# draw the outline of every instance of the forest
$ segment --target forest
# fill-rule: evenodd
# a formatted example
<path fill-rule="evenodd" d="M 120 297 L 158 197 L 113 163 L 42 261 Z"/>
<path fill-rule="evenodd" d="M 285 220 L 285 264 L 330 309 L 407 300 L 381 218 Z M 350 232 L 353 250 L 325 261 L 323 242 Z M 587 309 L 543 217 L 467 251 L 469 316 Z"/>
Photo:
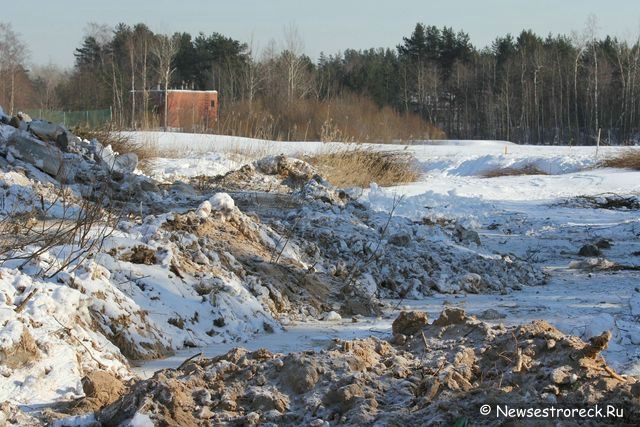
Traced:
<path fill-rule="evenodd" d="M 590 19 L 583 30 L 565 35 L 540 36 L 530 30 L 496 37 L 489 47 L 477 48 L 471 44 L 469 35 L 461 30 L 417 23 L 396 46 L 322 54 L 315 60 L 304 54 L 304 42 L 295 27 L 286 28 L 283 43 L 269 42 L 261 49 L 215 32 L 192 35 L 188 33 L 156 34 L 145 24 L 108 26 L 91 24 L 80 46 L 74 47 L 75 63 L 72 69 L 62 70 L 53 65 L 28 67 L 28 49 L 10 24 L 0 23 L 0 104 L 8 112 L 31 109 L 79 111 L 83 110 L 112 109 L 112 126 L 118 129 L 151 129 L 159 127 L 152 89 L 180 88 L 219 91 L 220 117 L 208 132 L 281 140 L 405 141 L 442 138 L 506 140 L 522 144 L 573 145 L 609 144 L 622 145 L 636 144 L 640 139 L 640 40 L 631 42 L 597 34 L 595 18 Z"/>

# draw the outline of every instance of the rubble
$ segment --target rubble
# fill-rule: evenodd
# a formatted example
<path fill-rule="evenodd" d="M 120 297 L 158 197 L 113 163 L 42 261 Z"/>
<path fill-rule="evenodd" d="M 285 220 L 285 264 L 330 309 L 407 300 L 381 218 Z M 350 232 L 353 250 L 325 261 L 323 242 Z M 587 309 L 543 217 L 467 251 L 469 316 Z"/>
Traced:
<path fill-rule="evenodd" d="M 423 326 L 416 335 L 401 346 L 375 338 L 350 341 L 338 341 L 326 351 L 296 353 L 285 355 L 262 350 L 251 352 L 238 348 L 215 358 L 197 358 L 187 361 L 178 369 L 158 371 L 152 378 L 138 383 L 125 395 L 97 413 L 96 419 L 103 424 L 119 425 L 139 416 L 149 417 L 156 425 L 325 425 L 386 425 L 456 424 L 465 419 L 474 425 L 501 425 L 508 420 L 494 414 L 482 415 L 479 409 L 482 404 L 548 408 L 551 403 L 558 407 L 613 406 L 622 411 L 619 418 L 582 419 L 581 425 L 617 425 L 634 422 L 640 414 L 639 382 L 634 378 L 615 378 L 602 358 L 592 358 L 582 354 L 589 345 L 576 337 L 565 335 L 544 321 L 509 328 L 489 325 L 453 309 L 445 309 L 437 321 Z"/>
<path fill-rule="evenodd" d="M 15 159 L 19 159 L 29 163 L 55 178 L 58 178 L 63 171 L 63 153 L 57 147 L 21 134 L 16 131 L 7 142 L 7 156 L 10 156 L 8 160 Z M 64 181 L 68 180 L 64 177 Z"/>
<path fill-rule="evenodd" d="M 17 160 L 36 168 L 52 177 L 55 181 L 65 185 L 78 184 L 84 186 L 83 193 L 88 194 L 104 191 L 107 185 L 110 198 L 124 201 L 129 199 L 133 193 L 145 199 L 145 193 L 155 191 L 157 187 L 149 186 L 149 180 L 134 173 L 139 162 L 135 153 L 115 153 L 110 146 L 104 147 L 98 140 L 84 141 L 62 126 L 41 120 L 32 120 L 9 118 L 3 114 L 2 118 L 3 122 L 12 122 L 17 127 L 13 131 L 3 130 L 6 139 L 0 146 L 0 154 L 12 165 Z M 102 187 L 102 191 L 95 188 Z"/>

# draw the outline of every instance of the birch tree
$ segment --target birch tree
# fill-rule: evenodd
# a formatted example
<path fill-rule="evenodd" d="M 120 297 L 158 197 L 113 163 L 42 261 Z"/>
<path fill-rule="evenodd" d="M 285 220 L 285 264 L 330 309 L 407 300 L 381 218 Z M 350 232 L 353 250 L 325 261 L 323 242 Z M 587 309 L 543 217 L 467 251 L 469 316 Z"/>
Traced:
<path fill-rule="evenodd" d="M 178 50 L 177 38 L 166 35 L 157 35 L 152 50 L 157 62 L 157 68 L 159 80 L 164 92 L 164 118 L 163 127 L 165 131 L 167 131 L 168 115 L 168 92 L 171 76 L 175 70 L 173 66 L 172 62 Z"/>
<path fill-rule="evenodd" d="M 295 98 L 302 98 L 310 92 L 312 85 L 312 80 L 308 72 L 310 63 L 310 59 L 303 54 L 304 48 L 304 43 L 297 29 L 294 25 L 290 25 L 284 30 L 285 42 L 285 48 L 281 55 L 281 60 L 284 67 L 286 78 L 287 99 L 290 104 Z"/>
<path fill-rule="evenodd" d="M 17 33 L 13 31 L 11 24 L 0 22 L 0 74 L 1 80 L 5 80 L 5 77 L 8 76 L 9 86 L 9 112 L 14 115 L 16 88 L 16 78 L 19 71 L 24 68 L 24 64 L 28 56 L 28 51 L 26 46 L 20 39 Z"/>

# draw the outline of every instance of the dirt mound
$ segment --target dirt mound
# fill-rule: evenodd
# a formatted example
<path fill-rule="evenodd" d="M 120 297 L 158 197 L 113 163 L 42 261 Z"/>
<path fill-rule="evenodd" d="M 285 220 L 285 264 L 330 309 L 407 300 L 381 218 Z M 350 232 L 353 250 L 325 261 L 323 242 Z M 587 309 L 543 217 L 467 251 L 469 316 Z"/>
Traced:
<path fill-rule="evenodd" d="M 269 311 L 272 316 L 277 318 L 285 315 L 293 319 L 317 318 L 323 313 L 331 310 L 331 301 L 336 301 L 339 295 L 335 289 L 340 287 L 330 275 L 319 274 L 309 271 L 308 266 L 285 250 L 298 247 L 296 242 L 284 242 L 284 238 L 255 218 L 235 209 L 227 214 L 223 220 L 217 217 L 198 218 L 194 213 L 174 216 L 163 225 L 162 230 L 167 234 L 161 238 L 168 243 L 166 247 L 175 247 L 172 263 L 174 270 L 185 276 L 208 277 L 224 277 L 233 275 L 246 284 L 250 291 Z M 216 285 L 208 288 L 201 279 L 198 293 L 211 296 L 220 292 Z M 182 240 L 188 244 L 182 245 Z"/>
<path fill-rule="evenodd" d="M 400 315 L 395 319 L 392 325 L 392 330 L 394 334 L 412 335 L 420 331 L 424 325 L 426 325 L 428 320 L 427 314 L 423 312 L 413 311 L 405 312 L 407 311 L 401 311 Z"/>
<path fill-rule="evenodd" d="M 64 418 L 63 413 L 75 415 L 80 415 L 94 412 L 99 410 L 110 404 L 118 399 L 128 391 L 127 383 L 116 376 L 106 371 L 91 371 L 84 376 L 81 381 L 82 388 L 85 395 L 81 399 L 67 403 L 61 403 L 57 409 L 59 412 L 57 416 L 52 415 L 52 417 L 60 418 Z"/>
<path fill-rule="evenodd" d="M 435 293 L 506 293 L 524 286 L 545 284 L 546 276 L 540 269 L 511 255 L 499 255 L 479 250 L 480 244 L 477 232 L 465 229 L 458 224 L 452 224 L 449 228 L 412 222 L 405 218 L 371 210 L 367 206 L 353 201 L 342 191 L 333 187 L 314 173 L 314 169 L 302 161 L 274 155 L 211 181 L 217 190 L 252 190 L 233 193 L 239 207 L 271 237 L 275 245 L 268 249 L 272 254 L 270 261 L 284 263 L 306 277 L 311 276 L 323 283 L 334 293 L 339 292 L 336 310 L 344 315 L 355 314 L 377 314 L 376 298 L 419 298 Z M 257 255 L 264 257 L 264 250 Z"/>
<path fill-rule="evenodd" d="M 317 171 L 308 162 L 283 155 L 265 157 L 254 162 L 243 166 L 239 169 L 221 176 L 211 177 L 199 177 L 195 180 L 202 184 L 203 179 L 207 185 L 219 187 L 229 191 L 250 189 L 251 191 L 286 192 L 296 189 L 300 189 L 314 177 L 320 179 Z"/>
<path fill-rule="evenodd" d="M 177 369 L 158 372 L 151 379 L 137 383 L 129 393 L 97 414 L 97 419 L 104 423 L 117 424 L 138 416 L 148 416 L 155 424 L 178 425 L 256 425 L 270 423 L 281 425 L 404 425 L 471 422 L 475 425 L 497 425 L 506 422 L 505 417 L 481 416 L 480 405 L 511 405 L 515 407 L 547 408 L 551 405 L 564 408 L 579 408 L 597 405 L 612 405 L 624 411 L 621 418 L 601 418 L 596 421 L 580 420 L 588 425 L 631 423 L 640 416 L 639 384 L 636 379 L 620 377 L 608 367 L 593 346 L 575 337 L 565 335 L 544 321 L 508 328 L 490 325 L 466 316 L 463 311 L 445 311 L 437 321 L 425 326 L 401 347 L 376 338 L 350 341 L 338 341 L 327 351 L 284 354 L 274 354 L 266 350 L 251 352 L 239 348 L 217 358 L 189 360 Z"/>

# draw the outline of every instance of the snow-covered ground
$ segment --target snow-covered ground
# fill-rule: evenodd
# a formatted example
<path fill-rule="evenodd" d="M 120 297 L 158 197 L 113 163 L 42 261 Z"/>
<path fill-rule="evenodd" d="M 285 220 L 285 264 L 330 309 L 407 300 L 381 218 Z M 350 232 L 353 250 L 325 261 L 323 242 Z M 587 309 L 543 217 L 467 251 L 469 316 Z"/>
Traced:
<path fill-rule="evenodd" d="M 434 319 L 446 305 L 459 307 L 487 322 L 515 325 L 542 318 L 566 332 L 587 339 L 609 329 L 614 335 L 604 355 L 614 368 L 625 374 L 640 375 L 640 208 L 640 172 L 598 168 L 598 160 L 621 150 L 617 148 L 519 146 L 499 141 L 441 141 L 407 145 L 369 145 L 370 150 L 403 150 L 414 154 L 422 173 L 420 181 L 386 189 L 371 183 L 370 188 L 348 191 L 359 203 L 346 204 L 324 180 L 312 178 L 307 164 L 276 155 L 301 156 L 350 148 L 345 144 L 312 142 L 288 143 L 219 136 L 148 132 L 130 133 L 130 137 L 157 150 L 159 156 L 143 166 L 152 183 L 138 171 L 135 176 L 104 170 L 88 142 L 77 142 L 73 152 L 63 154 L 77 169 L 74 183 L 61 192 L 56 179 L 22 157 L 15 136 L 40 144 L 28 132 L 1 125 L 1 222 L 4 240 L 29 243 L 3 253 L 0 275 L 0 402 L 36 406 L 83 396 L 82 376 L 97 369 L 126 380 L 135 373 L 148 376 L 161 367 L 176 366 L 193 354 L 217 355 L 239 345 L 281 352 L 323 348 L 335 338 L 388 337 L 392 320 L 402 308 L 423 309 Z M 110 184 L 112 193 L 135 208 L 107 222 L 97 220 L 79 195 L 95 196 L 101 180 Z M 28 236 L 43 236 L 75 217 L 88 218 L 87 229 L 73 231 L 71 241 L 52 241 L 43 249 Z M 534 168 L 546 174 L 484 178 L 484 173 L 507 168 Z M 387 298 L 384 310 L 376 315 L 354 315 L 359 309 L 373 314 L 377 308 L 364 305 L 363 299 Z M 286 186 L 279 174 L 309 182 L 290 186 L 286 195 L 277 191 Z M 142 362 L 133 373 L 127 359 L 148 359 L 175 353 L 172 357 Z M 599 255 L 581 256 L 579 251 L 586 245 L 599 245 Z M 213 177 L 233 171 L 226 182 Z"/>
<path fill-rule="evenodd" d="M 636 209 L 603 209 L 597 203 L 606 204 L 607 198 L 623 197 L 640 198 L 640 171 L 597 168 L 598 161 L 625 149 L 618 147 L 570 147 L 522 146 L 500 141 L 433 141 L 410 145 L 371 145 L 371 149 L 409 151 L 418 159 L 423 176 L 419 182 L 388 188 L 381 188 L 373 184 L 359 198 L 375 209 L 419 221 L 456 220 L 479 232 L 482 246 L 493 252 L 513 254 L 541 267 L 551 275 L 547 286 L 530 287 L 505 295 L 480 295 L 474 294 L 434 295 L 422 300 L 392 301 L 395 307 L 423 309 L 435 318 L 445 304 L 459 306 L 490 321 L 517 324 L 544 318 L 565 332 L 587 338 L 611 329 L 615 336 L 604 354 L 610 364 L 625 373 L 640 375 L 640 271 L 631 269 L 603 270 L 591 265 L 611 261 L 629 267 L 640 266 L 640 211 Z M 222 172 L 235 167 L 229 158 L 242 159 L 280 153 L 297 156 L 344 149 L 344 145 L 302 142 L 292 143 L 182 134 L 141 133 L 134 135 L 140 142 L 154 143 L 161 151 L 189 153 L 212 153 L 194 163 L 185 162 L 183 169 L 171 159 L 158 159 L 154 164 L 154 177 L 163 179 Z M 355 324 L 350 319 L 325 323 L 307 323 L 288 326 L 285 334 L 259 338 L 244 344 L 250 348 L 267 347 L 275 351 L 285 352 L 321 346 L 335 337 L 349 338 L 390 332 L 390 318 L 365 319 Z M 532 166 L 546 174 L 483 178 L 486 172 L 507 168 L 522 168 Z M 599 258 L 586 258 L 578 255 L 581 246 L 604 239 L 611 243 L 611 248 L 603 250 Z M 156 367 L 179 363 L 189 351 L 163 362 L 153 362 L 141 369 L 148 374 Z M 232 345 L 217 345 L 204 350 L 206 354 L 217 354 L 229 349 Z"/>

